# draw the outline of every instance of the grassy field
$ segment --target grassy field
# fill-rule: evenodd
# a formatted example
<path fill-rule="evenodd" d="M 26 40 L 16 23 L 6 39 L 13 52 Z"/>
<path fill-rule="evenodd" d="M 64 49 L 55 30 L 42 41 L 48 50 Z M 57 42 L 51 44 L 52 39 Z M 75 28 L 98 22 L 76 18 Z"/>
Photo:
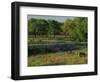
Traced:
<path fill-rule="evenodd" d="M 34 55 L 29 56 L 28 59 L 28 66 L 41 66 L 56 65 L 70 65 L 74 64 L 72 65 L 79 64 L 87 64 L 88 63 L 87 60 L 87 49 L 82 49 L 84 50 L 77 50 L 69 52 L 60 52 L 54 53 L 40 54 L 34 56 Z M 80 57 L 80 52 L 79 54 L 80 51 L 86 53 L 86 55 L 82 57 Z"/>

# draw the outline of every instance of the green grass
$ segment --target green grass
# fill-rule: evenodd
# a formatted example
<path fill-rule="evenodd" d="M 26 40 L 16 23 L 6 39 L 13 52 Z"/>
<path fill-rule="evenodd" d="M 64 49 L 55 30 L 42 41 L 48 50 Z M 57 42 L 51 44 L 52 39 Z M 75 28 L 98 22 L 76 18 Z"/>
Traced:
<path fill-rule="evenodd" d="M 80 56 L 79 54 L 80 50 L 76 50 L 71 52 L 62 52 L 52 53 L 44 54 L 32 55 L 28 57 L 28 66 L 41 66 L 56 65 L 70 65 L 74 64 L 72 65 L 77 64 L 87 64 L 87 53 L 87 49 L 84 49 L 80 51 L 86 53 L 86 55 L 84 57 L 80 57 Z"/>

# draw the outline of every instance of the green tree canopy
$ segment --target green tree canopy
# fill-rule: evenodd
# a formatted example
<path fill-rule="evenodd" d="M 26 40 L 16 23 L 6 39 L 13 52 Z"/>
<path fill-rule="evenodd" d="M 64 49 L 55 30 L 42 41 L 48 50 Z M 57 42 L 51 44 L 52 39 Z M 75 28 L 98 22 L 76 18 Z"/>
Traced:
<path fill-rule="evenodd" d="M 56 36 L 54 35 L 61 35 L 63 34 L 67 40 L 74 41 L 87 41 L 87 33 L 88 29 L 87 31 L 88 23 L 88 18 L 86 17 L 75 17 L 72 19 L 67 19 L 62 23 L 55 20 L 51 20 L 39 19 L 32 18 L 28 20 L 28 34 L 31 35 L 36 35 L 34 36 L 39 35 L 50 35 L 50 36 L 52 35 Z"/>

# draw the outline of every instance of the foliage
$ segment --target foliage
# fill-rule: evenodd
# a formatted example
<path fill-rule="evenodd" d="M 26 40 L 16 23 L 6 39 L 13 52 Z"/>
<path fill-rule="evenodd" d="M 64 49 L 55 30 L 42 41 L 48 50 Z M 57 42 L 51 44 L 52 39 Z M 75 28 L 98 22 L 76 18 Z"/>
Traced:
<path fill-rule="evenodd" d="M 87 28 L 88 24 L 87 26 L 88 21 L 87 17 L 76 17 L 72 19 L 67 19 L 62 23 L 55 20 L 51 20 L 39 19 L 32 18 L 28 20 L 28 31 L 29 35 L 34 35 L 36 37 L 38 35 L 46 35 L 47 37 L 51 37 L 53 35 L 55 39 L 56 34 L 57 35 L 62 35 L 66 37 L 66 40 L 73 41 L 87 41 Z"/>
<path fill-rule="evenodd" d="M 46 35 L 47 33 L 48 28 L 48 24 L 46 20 L 40 19 L 30 19 L 28 22 L 28 30 L 29 34 L 32 34 L 36 36 L 37 35 Z"/>

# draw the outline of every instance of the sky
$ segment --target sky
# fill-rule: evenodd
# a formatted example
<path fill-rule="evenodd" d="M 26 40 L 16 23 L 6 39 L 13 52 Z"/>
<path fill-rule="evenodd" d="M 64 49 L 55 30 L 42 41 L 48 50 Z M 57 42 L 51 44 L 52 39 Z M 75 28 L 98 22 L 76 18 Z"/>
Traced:
<path fill-rule="evenodd" d="M 68 16 L 57 16 L 45 15 L 28 15 L 28 20 L 32 18 L 41 19 L 49 20 L 47 19 L 51 20 L 50 19 L 52 20 L 56 20 L 60 22 L 64 22 L 64 20 L 68 19 L 72 19 L 76 17 Z"/>

